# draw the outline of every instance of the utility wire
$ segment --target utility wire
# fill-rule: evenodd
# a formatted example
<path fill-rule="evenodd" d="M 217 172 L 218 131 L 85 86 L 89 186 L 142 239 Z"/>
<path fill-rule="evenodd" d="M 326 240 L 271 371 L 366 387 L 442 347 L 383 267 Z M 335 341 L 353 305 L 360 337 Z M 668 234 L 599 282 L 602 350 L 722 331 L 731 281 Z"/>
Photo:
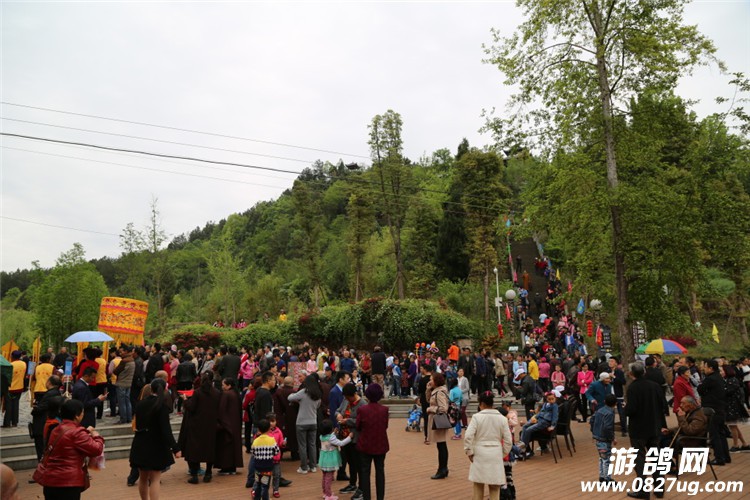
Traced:
<path fill-rule="evenodd" d="M 193 177 L 229 182 L 234 183 L 246 184 L 258 187 L 263 187 L 284 190 L 289 188 L 286 186 L 282 186 L 263 184 L 239 180 L 188 173 L 161 169 L 137 166 L 114 162 L 58 154 L 4 146 L 4 149 L 19 151 L 48 156 L 53 156 L 68 159 L 84 161 L 136 169 L 164 173 Z"/>
<path fill-rule="evenodd" d="M 93 148 L 110 151 L 120 152 L 164 158 L 168 158 L 223 165 L 285 173 L 299 175 L 302 173 L 296 171 L 256 165 L 222 161 L 191 157 L 150 152 L 139 150 L 133 150 L 93 144 L 32 136 L 4 132 L 0 132 L 0 135 L 5 136 L 61 144 Z M 328 174 L 322 174 L 327 178 L 335 180 L 345 180 L 378 186 L 380 186 L 380 182 L 361 179 L 357 179 L 346 177 L 339 177 Z M 443 191 L 413 186 L 408 188 L 410 190 L 428 192 L 446 195 L 450 194 Z M 468 204 L 459 202 L 443 201 L 441 203 L 455 204 L 472 208 L 487 209 L 487 206 Z M 466 197 L 486 201 L 484 198 L 474 196 L 464 195 Z M 381 195 L 390 193 L 384 193 L 378 190 L 377 193 Z"/>
<path fill-rule="evenodd" d="M 0 215 L 0 218 L 14 221 L 32 224 L 50 227 L 83 232 L 111 236 L 119 237 L 119 234 L 109 233 L 97 231 L 83 229 L 51 224 L 17 218 Z"/>
<path fill-rule="evenodd" d="M 16 107 L 46 111 L 50 112 L 117 122 L 151 127 L 177 131 L 201 134 L 209 136 L 226 138 L 245 141 L 292 148 L 340 155 L 344 156 L 361 158 L 370 160 L 370 156 L 335 151 L 291 144 L 236 136 L 182 128 L 128 120 L 74 112 L 67 111 L 37 106 L 1 101 L 2 104 Z"/>
<path fill-rule="evenodd" d="M 214 180 L 233 183 L 239 183 L 259 187 L 265 187 L 284 190 L 289 187 L 269 185 L 245 181 L 202 175 L 179 172 L 154 168 L 144 167 L 120 163 L 66 155 L 55 153 L 43 152 L 20 148 L 4 146 L 5 149 L 43 155 L 103 164 L 156 172 L 173 174 Z M 413 206 L 407 202 L 399 202 L 394 200 L 389 202 L 397 208 L 407 209 Z M 467 216 L 466 212 L 459 210 L 451 210 L 444 207 L 440 209 L 445 213 L 450 213 Z M 329 185 L 323 181 L 309 180 L 303 182 L 324 186 Z M 379 196 L 383 195 L 381 191 L 367 190 L 363 192 Z M 420 195 L 400 194 L 405 198 L 415 198 L 420 199 Z M 440 204 L 444 203 L 462 204 L 457 202 L 444 201 Z M 385 196 L 398 196 L 394 194 L 386 192 Z M 340 180 L 349 180 L 354 181 L 354 179 L 345 178 Z"/>
<path fill-rule="evenodd" d="M 2 120 L 43 126 L 71 130 L 133 139 L 197 148 L 226 152 L 249 155 L 302 163 L 309 164 L 315 162 L 309 160 L 272 155 L 222 148 L 171 141 L 131 135 L 100 131 L 46 123 L 12 118 L 2 117 Z"/>

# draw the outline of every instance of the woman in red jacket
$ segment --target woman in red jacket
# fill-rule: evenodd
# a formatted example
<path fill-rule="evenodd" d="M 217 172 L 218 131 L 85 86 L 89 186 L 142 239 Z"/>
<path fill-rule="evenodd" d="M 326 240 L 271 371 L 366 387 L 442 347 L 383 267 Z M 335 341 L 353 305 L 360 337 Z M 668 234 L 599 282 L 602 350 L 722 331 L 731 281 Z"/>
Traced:
<path fill-rule="evenodd" d="M 370 480 L 371 464 L 375 463 L 376 491 L 376 500 L 383 500 L 385 495 L 385 479 L 384 466 L 385 456 L 389 449 L 387 431 L 389 419 L 389 408 L 378 403 L 383 397 L 383 389 L 379 384 L 371 383 L 364 392 L 369 403 L 357 409 L 356 422 L 356 429 L 359 433 L 357 444 L 357 449 L 360 453 L 360 487 L 363 493 L 364 500 L 371 500 Z"/>
<path fill-rule="evenodd" d="M 688 396 L 695 397 L 690 380 L 690 375 L 691 375 L 689 367 L 685 366 L 680 366 L 677 370 L 677 376 L 675 379 L 673 387 L 673 408 L 675 415 L 680 408 L 680 403 L 684 396 Z"/>
<path fill-rule="evenodd" d="M 99 435 L 93 427 L 84 428 L 80 425 L 84 412 L 83 404 L 77 400 L 69 400 L 62 404 L 60 411 L 61 423 L 51 432 L 47 452 L 44 457 L 42 463 L 45 467 L 46 473 L 37 478 L 37 482 L 44 487 L 44 496 L 46 500 L 79 500 L 87 482 L 84 459 L 101 455 L 104 448 L 104 438 Z"/>

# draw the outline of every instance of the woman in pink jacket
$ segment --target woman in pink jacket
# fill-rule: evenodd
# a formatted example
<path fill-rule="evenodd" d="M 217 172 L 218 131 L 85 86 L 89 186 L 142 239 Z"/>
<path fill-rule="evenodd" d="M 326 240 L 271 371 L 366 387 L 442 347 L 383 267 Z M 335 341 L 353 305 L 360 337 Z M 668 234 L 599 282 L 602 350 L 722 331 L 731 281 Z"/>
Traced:
<path fill-rule="evenodd" d="M 577 377 L 577 382 L 579 387 L 578 408 L 583 419 L 578 422 L 586 422 L 588 417 L 588 403 L 585 394 L 589 387 L 593 383 L 594 377 L 594 373 L 589 370 L 588 364 L 584 362 L 581 367 L 581 371 L 578 372 Z"/>

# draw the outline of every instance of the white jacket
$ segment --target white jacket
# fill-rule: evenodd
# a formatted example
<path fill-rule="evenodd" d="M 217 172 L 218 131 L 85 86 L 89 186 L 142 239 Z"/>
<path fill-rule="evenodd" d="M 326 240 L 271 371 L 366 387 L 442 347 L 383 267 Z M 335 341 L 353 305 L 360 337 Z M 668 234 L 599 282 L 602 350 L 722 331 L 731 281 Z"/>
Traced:
<path fill-rule="evenodd" d="M 473 415 L 465 434 L 464 443 L 464 450 L 468 456 L 474 456 L 469 472 L 469 480 L 473 482 L 496 485 L 502 485 L 506 483 L 503 462 L 503 458 L 510 452 L 512 445 L 512 438 L 507 419 L 495 409 L 485 409 Z"/>

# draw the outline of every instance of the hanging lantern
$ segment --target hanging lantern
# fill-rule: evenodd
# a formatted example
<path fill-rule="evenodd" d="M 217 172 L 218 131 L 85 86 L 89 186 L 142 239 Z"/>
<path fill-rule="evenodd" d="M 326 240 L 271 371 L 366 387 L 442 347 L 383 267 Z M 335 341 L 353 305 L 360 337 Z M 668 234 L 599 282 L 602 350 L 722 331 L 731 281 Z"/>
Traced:
<path fill-rule="evenodd" d="M 591 320 L 588 320 L 586 324 L 587 329 L 587 333 L 588 337 L 592 337 L 593 333 L 593 324 Z"/>
<path fill-rule="evenodd" d="M 498 323 L 497 327 L 498 333 L 499 338 L 502 339 L 504 336 L 503 327 L 501 323 Z"/>

